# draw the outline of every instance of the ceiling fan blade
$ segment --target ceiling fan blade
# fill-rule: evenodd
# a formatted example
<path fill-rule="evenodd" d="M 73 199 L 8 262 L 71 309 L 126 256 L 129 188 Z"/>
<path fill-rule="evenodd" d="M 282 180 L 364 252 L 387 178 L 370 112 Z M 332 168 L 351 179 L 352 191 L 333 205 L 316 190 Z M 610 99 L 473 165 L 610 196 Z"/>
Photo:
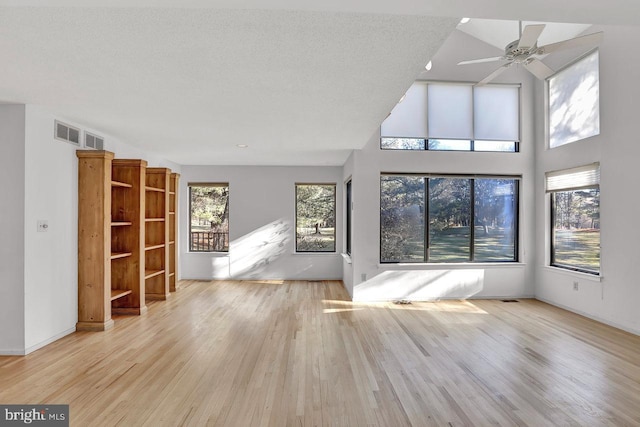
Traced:
<path fill-rule="evenodd" d="M 599 44 L 603 39 L 603 32 L 599 32 L 591 34 L 582 36 L 558 42 L 546 45 L 539 48 L 537 53 L 542 55 L 543 54 L 553 53 L 554 52 L 567 49 L 584 46 L 595 45 Z"/>
<path fill-rule="evenodd" d="M 481 86 L 485 85 L 494 79 L 512 65 L 512 63 L 511 62 L 501 66 L 501 67 L 497 69 L 482 80 L 478 82 L 475 86 Z"/>
<path fill-rule="evenodd" d="M 492 62 L 502 60 L 505 58 L 501 56 L 500 57 L 480 58 L 482 59 L 469 60 L 460 62 L 456 65 L 464 65 L 482 63 Z"/>
<path fill-rule="evenodd" d="M 545 24 L 538 24 L 536 25 L 527 25 L 524 29 L 521 36 L 518 44 L 518 48 L 530 48 L 536 45 L 538 39 L 545 27 Z"/>
<path fill-rule="evenodd" d="M 525 68 L 540 80 L 543 80 L 555 73 L 554 70 L 549 67 L 541 61 L 537 59 L 533 59 L 524 65 Z"/>

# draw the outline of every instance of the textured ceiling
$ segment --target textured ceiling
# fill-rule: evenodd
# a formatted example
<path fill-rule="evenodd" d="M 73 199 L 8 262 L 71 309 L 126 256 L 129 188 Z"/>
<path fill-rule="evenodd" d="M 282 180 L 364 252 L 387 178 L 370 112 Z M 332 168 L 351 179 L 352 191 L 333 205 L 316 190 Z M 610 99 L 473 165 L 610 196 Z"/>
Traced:
<path fill-rule="evenodd" d="M 44 105 L 61 118 L 71 120 L 182 164 L 342 165 L 350 152 L 363 146 L 393 106 L 454 29 L 460 17 L 638 25 L 640 3 L 636 0 L 579 0 L 523 2 L 508 0 L 394 0 L 318 1 L 297 0 L 0 0 L 0 101 Z M 236 144 L 247 144 L 250 148 L 240 149 Z"/>
<path fill-rule="evenodd" d="M 473 19 L 464 25 L 459 25 L 458 29 L 485 42 L 502 50 L 511 42 L 519 38 L 519 21 L 500 20 Z M 547 44 L 569 39 L 577 36 L 589 28 L 590 24 L 553 23 L 534 21 L 522 21 L 522 29 L 531 24 L 544 24 L 545 27 L 538 40 L 538 46 L 543 46 Z"/>
<path fill-rule="evenodd" d="M 0 0 L 0 5 L 19 6 L 48 6 L 101 7 L 152 7 L 175 8 L 197 8 L 284 10 L 410 15 L 461 17 L 513 20 L 532 20 L 552 22 L 568 22 L 617 25 L 638 25 L 638 17 L 640 13 L 640 2 L 636 0 L 540 0 L 533 1 L 495 0 L 321 0 L 316 0 Z"/>
<path fill-rule="evenodd" d="M 404 91 L 455 26 L 456 20 L 430 17 L 282 11 L 187 9 L 63 8 L 3 8 L 0 14 L 0 100 L 47 106 L 59 115 L 159 154 L 179 164 L 344 164 L 350 149 L 362 147 Z M 248 149 L 238 149 L 237 144 L 248 144 Z"/>

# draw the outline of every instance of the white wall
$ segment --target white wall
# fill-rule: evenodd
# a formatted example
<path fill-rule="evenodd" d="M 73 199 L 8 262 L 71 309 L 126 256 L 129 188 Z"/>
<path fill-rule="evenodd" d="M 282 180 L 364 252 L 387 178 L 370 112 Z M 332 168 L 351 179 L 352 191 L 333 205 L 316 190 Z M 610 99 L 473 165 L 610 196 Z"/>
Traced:
<path fill-rule="evenodd" d="M 341 238 L 343 234 L 341 218 L 343 194 L 342 167 L 271 167 L 249 166 L 183 166 L 181 179 L 180 224 L 181 234 L 179 247 L 181 258 L 180 276 L 184 279 L 314 279 L 340 279 L 342 275 Z M 336 253 L 320 254 L 295 254 L 295 187 L 295 183 L 336 183 L 337 201 Z M 188 210 L 188 186 L 189 182 L 228 182 L 230 194 L 229 206 L 230 240 L 229 254 L 189 253 Z"/>
<path fill-rule="evenodd" d="M 356 197 L 358 202 L 354 204 L 353 297 L 355 301 L 372 301 L 402 299 L 425 300 L 452 298 L 524 297 L 533 296 L 532 269 L 535 237 L 531 226 L 534 219 L 530 213 L 533 209 L 533 168 L 530 161 L 532 154 L 531 139 L 524 139 L 521 153 L 421 152 L 383 151 L 379 149 L 379 138 L 377 134 L 364 150 L 356 152 L 354 180 L 357 184 Z M 382 172 L 486 174 L 522 175 L 520 190 L 520 262 L 505 264 L 478 263 L 468 264 L 429 264 L 407 265 L 379 264 L 379 248 L 380 176 Z"/>
<path fill-rule="evenodd" d="M 0 180 L 1 184 L 0 189 L 0 354 L 24 354 L 24 309 L 25 303 L 24 286 L 24 222 L 25 200 L 24 171 L 25 149 L 24 144 L 25 122 L 25 109 L 23 105 L 0 105 Z"/>
<path fill-rule="evenodd" d="M 78 183 L 76 146 L 53 138 L 55 115 L 40 107 L 29 105 L 25 106 L 0 106 L 0 130 L 3 134 L 1 164 L 0 169 L 5 181 L 17 184 L 3 189 L 6 194 L 2 199 L 8 207 L 3 206 L 3 233 L 11 234 L 1 238 L 3 285 L 0 289 L 4 293 L 0 302 L 0 319 L 9 316 L 13 321 L 1 323 L 15 325 L 16 332 L 8 337 L 4 327 L 0 333 L 0 353 L 26 354 L 74 331 L 77 320 L 77 203 Z M 163 166 L 179 172 L 179 166 L 136 149 L 102 132 L 62 118 L 65 123 L 105 136 L 105 149 L 115 152 L 116 158 L 141 158 L 147 160 L 150 166 Z M 40 219 L 48 222 L 48 232 L 37 232 L 37 223 Z M 2 304 L 10 304 L 5 310 Z"/>
<path fill-rule="evenodd" d="M 427 300 L 455 298 L 523 297 L 534 295 L 533 274 L 535 234 L 533 226 L 534 222 L 534 137 L 532 80 L 528 73 L 514 68 L 503 74 L 497 83 L 521 83 L 521 140 L 520 153 L 445 152 L 426 151 L 422 152 L 380 150 L 379 132 L 375 133 L 364 149 L 354 152 L 354 240 L 352 272 L 353 299 L 357 301 L 372 301 L 400 299 Z M 379 264 L 380 176 L 382 172 L 488 174 L 521 175 L 520 194 L 520 262 L 505 264 L 415 264 L 407 265 Z M 445 57 L 436 55 L 433 59 L 433 70 L 420 76 L 423 80 L 444 81 L 479 81 L 496 68 L 495 64 L 478 67 L 446 67 L 442 64 L 456 64 L 459 60 L 487 56 L 495 56 L 498 50 L 461 32 L 454 32 L 445 44 L 460 46 Z"/>
<path fill-rule="evenodd" d="M 25 345 L 27 352 L 41 344 L 74 331 L 77 317 L 77 160 L 75 156 L 76 146 L 53 139 L 54 119 L 41 110 L 27 105 L 25 144 L 26 161 L 24 169 L 25 185 L 25 224 L 24 228 L 25 248 L 25 277 L 24 281 L 25 305 Z M 38 220 L 47 220 L 49 229 L 45 232 L 37 232 Z"/>
<path fill-rule="evenodd" d="M 536 158 L 536 227 L 540 230 L 549 230 L 549 199 L 544 193 L 544 172 L 567 168 L 599 161 L 601 166 L 601 281 L 597 277 L 549 267 L 549 231 L 539 233 L 537 242 L 536 297 L 551 303 L 636 333 L 640 334 L 640 312 L 637 305 L 640 300 L 640 265 L 637 260 L 640 229 L 635 225 L 640 208 L 640 199 L 635 195 L 637 163 L 640 158 L 640 145 L 638 141 L 638 101 L 640 94 L 637 78 L 640 60 L 629 52 L 637 51 L 637 45 L 640 40 L 640 27 L 605 27 L 589 29 L 588 33 L 599 30 L 604 30 L 604 40 L 600 47 L 600 135 L 550 150 L 545 148 L 544 133 L 544 103 L 541 95 L 537 97 L 536 108 L 537 117 Z M 558 55 L 549 58 L 549 64 L 556 68 L 574 58 L 578 53 L 570 52 L 562 56 Z M 579 281 L 579 291 L 573 291 L 573 281 Z M 535 89 L 541 94 L 544 88 L 540 85 Z"/>

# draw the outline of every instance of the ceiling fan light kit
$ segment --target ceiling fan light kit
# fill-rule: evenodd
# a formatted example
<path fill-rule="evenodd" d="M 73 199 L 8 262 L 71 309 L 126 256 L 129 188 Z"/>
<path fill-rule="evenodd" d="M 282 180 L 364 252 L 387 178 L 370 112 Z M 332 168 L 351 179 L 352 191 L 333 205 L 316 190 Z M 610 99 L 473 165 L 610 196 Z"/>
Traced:
<path fill-rule="evenodd" d="M 555 71 L 541 61 L 539 57 L 559 51 L 577 47 L 590 46 L 595 46 L 601 42 L 603 37 L 603 33 L 599 32 L 578 37 L 538 47 L 537 42 L 545 27 L 544 24 L 527 25 L 524 29 L 520 31 L 520 38 L 506 45 L 504 56 L 477 59 L 459 62 L 458 65 L 464 65 L 493 62 L 498 61 L 506 61 L 508 62 L 477 83 L 477 85 L 483 85 L 488 83 L 494 79 L 512 65 L 521 65 L 538 79 L 543 80 L 552 75 Z"/>

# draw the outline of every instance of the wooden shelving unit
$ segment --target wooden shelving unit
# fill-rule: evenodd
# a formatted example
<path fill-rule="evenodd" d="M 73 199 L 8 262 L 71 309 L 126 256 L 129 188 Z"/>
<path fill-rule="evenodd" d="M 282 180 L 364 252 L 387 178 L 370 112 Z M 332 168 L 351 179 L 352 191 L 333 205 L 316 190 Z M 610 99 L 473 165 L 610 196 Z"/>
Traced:
<path fill-rule="evenodd" d="M 168 248 L 169 236 L 169 223 L 168 219 L 169 213 L 170 170 L 166 168 L 147 168 L 146 173 L 144 223 L 145 236 L 144 240 L 145 266 L 145 290 L 147 298 L 164 300 L 170 296 L 168 271 L 169 261 L 169 252 Z"/>
<path fill-rule="evenodd" d="M 169 196 L 169 214 L 168 218 L 169 224 L 169 230 L 168 253 L 169 257 L 168 270 L 169 288 L 171 292 L 175 292 L 176 288 L 178 269 L 178 261 L 177 257 L 178 253 L 177 248 L 177 221 L 178 195 L 179 179 L 180 175 L 176 173 L 170 173 Z"/>
<path fill-rule="evenodd" d="M 111 253 L 111 181 L 113 153 L 106 151 L 82 151 L 76 151 L 79 162 L 78 172 L 79 180 L 78 205 L 78 319 L 76 330 L 100 331 L 110 329 L 114 323 L 111 317 Z"/>
<path fill-rule="evenodd" d="M 123 314 L 141 314 L 146 312 L 144 274 L 144 251 L 142 242 L 144 241 L 144 215 L 146 172 L 147 162 L 139 159 L 114 159 L 112 163 L 111 218 L 111 249 L 112 253 L 111 272 L 111 287 L 112 291 L 120 290 L 125 292 L 112 301 L 112 313 Z"/>
<path fill-rule="evenodd" d="M 114 154 L 108 151 L 78 150 L 79 167 L 78 268 L 78 317 L 77 330 L 102 331 L 114 326 L 111 314 L 143 314 L 147 309 L 145 299 L 166 299 L 175 288 L 176 266 L 176 231 L 177 183 L 178 175 L 165 168 L 147 168 L 147 162 L 139 159 L 114 159 Z"/>

